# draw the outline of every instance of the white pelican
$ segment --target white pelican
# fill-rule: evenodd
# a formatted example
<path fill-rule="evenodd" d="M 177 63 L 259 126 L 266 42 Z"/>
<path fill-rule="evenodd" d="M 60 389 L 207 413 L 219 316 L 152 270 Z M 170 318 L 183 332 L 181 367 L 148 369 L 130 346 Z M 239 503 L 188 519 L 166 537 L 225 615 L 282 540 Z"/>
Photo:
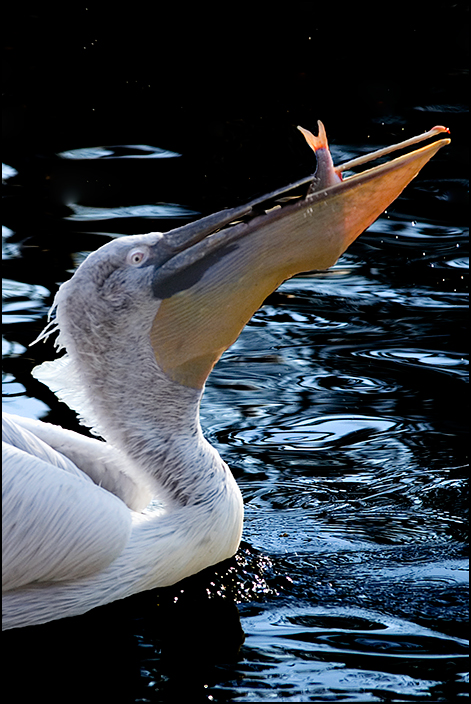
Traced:
<path fill-rule="evenodd" d="M 140 591 L 169 585 L 233 555 L 239 546 L 243 519 L 243 499 L 227 465 L 203 436 L 199 421 L 199 407 L 205 380 L 223 351 L 230 346 L 265 297 L 287 278 L 299 272 L 330 267 L 361 232 L 370 225 L 448 139 L 442 139 L 342 181 L 341 171 L 448 130 L 441 126 L 408 141 L 334 168 L 322 126 L 319 122 L 319 138 L 302 130 L 318 157 L 317 174 L 243 206 L 212 215 L 170 232 L 125 237 L 112 241 L 91 254 L 59 289 L 53 307 L 57 315 L 38 339 L 58 330 L 57 347 L 66 349 L 67 355 L 34 369 L 33 375 L 49 385 L 103 440 L 90 438 L 40 421 L 14 416 L 4 417 L 3 544 L 3 628 L 16 628 L 73 616 Z M 285 199 L 281 207 L 263 210 L 298 185 L 314 182 L 305 198 Z"/>

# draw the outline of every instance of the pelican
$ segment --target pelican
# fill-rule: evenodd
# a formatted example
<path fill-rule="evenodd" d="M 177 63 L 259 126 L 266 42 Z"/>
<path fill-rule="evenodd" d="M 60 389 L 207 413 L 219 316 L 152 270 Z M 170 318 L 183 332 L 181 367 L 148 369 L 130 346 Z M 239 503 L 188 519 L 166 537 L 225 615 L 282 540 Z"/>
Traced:
<path fill-rule="evenodd" d="M 342 179 L 342 172 L 449 130 L 439 126 L 419 136 L 334 167 L 323 126 L 320 122 L 318 137 L 300 128 L 317 157 L 316 174 L 239 207 L 224 210 L 169 232 L 122 237 L 108 243 L 89 255 L 69 280 L 60 286 L 51 309 L 56 314 L 38 339 L 58 331 L 56 346 L 67 354 L 33 369 L 33 376 L 49 386 L 98 437 L 91 438 L 41 421 L 5 414 L 3 424 L 3 627 L 7 629 L 29 626 L 76 615 L 137 592 L 170 585 L 234 555 L 240 543 L 243 519 L 242 495 L 226 463 L 204 437 L 199 423 L 199 406 L 206 379 L 219 357 L 234 341 L 263 300 L 286 279 L 304 270 L 323 270 L 333 265 L 346 248 L 384 211 L 434 154 L 451 140 L 443 137 L 370 169 Z M 310 184 L 303 197 L 288 196 L 296 188 Z"/>

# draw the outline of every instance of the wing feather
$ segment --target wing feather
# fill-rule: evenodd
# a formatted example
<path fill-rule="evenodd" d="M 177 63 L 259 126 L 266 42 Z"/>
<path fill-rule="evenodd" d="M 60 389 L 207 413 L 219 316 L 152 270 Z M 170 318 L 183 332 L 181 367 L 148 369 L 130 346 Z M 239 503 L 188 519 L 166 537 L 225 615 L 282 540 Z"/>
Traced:
<path fill-rule="evenodd" d="M 3 510 L 2 519 L 3 543 L 2 585 L 4 590 L 16 589 L 42 582 L 80 579 L 104 569 L 120 555 L 129 540 L 131 529 L 131 512 L 121 500 L 106 490 L 96 485 L 80 472 L 73 473 L 48 461 L 7 443 L 3 443 L 3 485 L 2 490 Z"/>
<path fill-rule="evenodd" d="M 145 476 L 139 475 L 122 454 L 117 452 L 109 443 L 82 435 L 67 429 L 37 420 L 4 413 L 3 422 L 3 439 L 11 444 L 54 464 L 58 462 L 64 469 L 68 468 L 72 473 L 85 474 L 94 482 L 120 498 L 131 510 L 140 511 L 147 506 L 152 498 L 152 492 Z"/>

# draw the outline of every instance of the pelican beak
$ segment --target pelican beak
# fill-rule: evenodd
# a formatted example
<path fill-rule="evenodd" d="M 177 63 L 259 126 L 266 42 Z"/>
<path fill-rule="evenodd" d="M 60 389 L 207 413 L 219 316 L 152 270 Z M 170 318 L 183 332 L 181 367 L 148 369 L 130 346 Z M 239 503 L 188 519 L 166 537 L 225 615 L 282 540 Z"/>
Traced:
<path fill-rule="evenodd" d="M 212 368 L 221 355 L 235 340 L 242 329 L 267 296 L 286 279 L 302 271 L 326 269 L 334 264 L 351 243 L 388 207 L 440 148 L 451 142 L 446 138 L 434 142 L 302 198 L 260 213 L 262 209 L 313 178 L 304 179 L 240 207 L 214 214 L 164 235 L 169 254 L 167 261 L 156 268 L 153 285 L 155 296 L 162 301 L 152 327 L 151 340 L 158 364 L 169 377 L 180 384 L 194 388 L 202 388 Z M 337 172 L 343 171 L 448 130 L 438 127 L 423 135 L 336 167 Z"/>

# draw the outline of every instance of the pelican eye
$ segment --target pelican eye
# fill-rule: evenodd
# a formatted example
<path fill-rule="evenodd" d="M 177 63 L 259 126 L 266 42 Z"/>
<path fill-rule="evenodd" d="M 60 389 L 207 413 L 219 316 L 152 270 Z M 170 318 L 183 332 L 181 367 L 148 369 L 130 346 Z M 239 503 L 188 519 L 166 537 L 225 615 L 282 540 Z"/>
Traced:
<path fill-rule="evenodd" d="M 126 263 L 131 266 L 137 266 L 143 263 L 148 257 L 149 253 L 146 247 L 138 247 L 140 248 L 135 248 L 129 251 L 126 257 Z"/>

